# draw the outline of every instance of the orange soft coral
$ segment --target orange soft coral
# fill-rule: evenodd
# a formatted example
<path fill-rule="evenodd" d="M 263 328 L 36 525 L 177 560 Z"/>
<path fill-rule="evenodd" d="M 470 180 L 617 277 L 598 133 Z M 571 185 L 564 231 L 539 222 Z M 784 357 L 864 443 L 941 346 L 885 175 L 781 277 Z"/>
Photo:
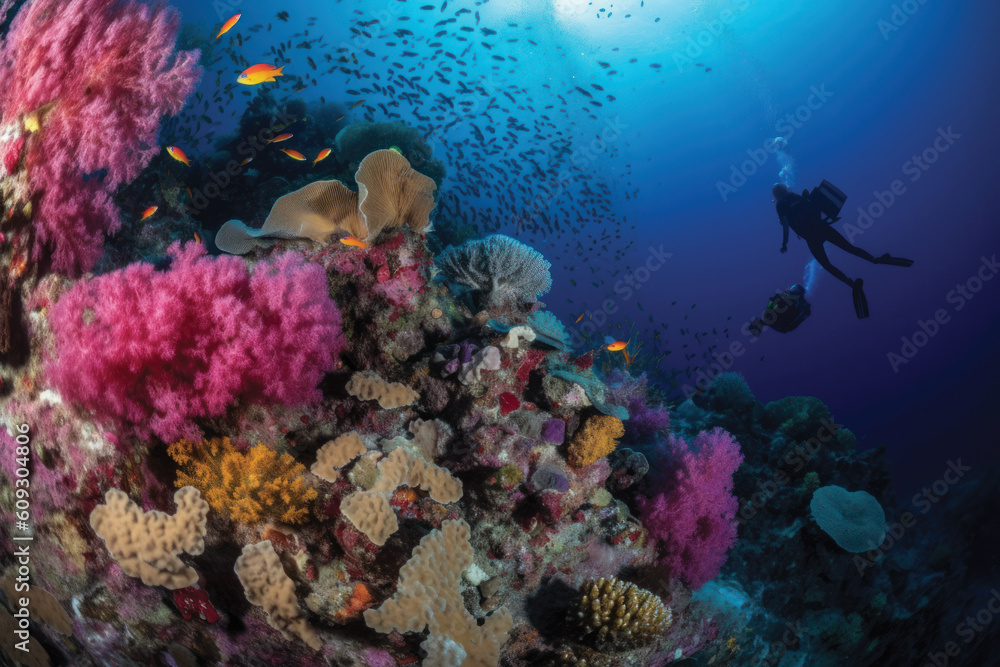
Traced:
<path fill-rule="evenodd" d="M 288 453 L 280 455 L 265 445 L 259 444 L 245 452 L 236 451 L 228 438 L 217 438 L 196 444 L 183 440 L 169 446 L 168 453 L 182 468 L 175 483 L 178 487 L 189 485 L 199 489 L 212 509 L 243 523 L 253 523 L 269 519 L 291 524 L 302 523 L 308 518 L 308 504 L 317 497 L 317 491 L 306 485 L 302 477 L 305 467 L 297 463 Z"/>
<path fill-rule="evenodd" d="M 574 437 L 569 447 L 568 456 L 570 465 L 577 468 L 582 468 L 590 465 L 599 459 L 613 452 L 618 444 L 618 439 L 624 435 L 624 426 L 622 421 L 615 417 L 607 415 L 595 415 L 588 419 Z"/>

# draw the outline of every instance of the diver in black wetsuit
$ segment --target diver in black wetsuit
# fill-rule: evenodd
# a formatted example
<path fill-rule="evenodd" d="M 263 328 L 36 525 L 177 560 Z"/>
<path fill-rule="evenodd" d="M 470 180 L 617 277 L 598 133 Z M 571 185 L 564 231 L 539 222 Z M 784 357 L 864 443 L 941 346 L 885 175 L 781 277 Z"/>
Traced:
<path fill-rule="evenodd" d="M 779 183 L 772 187 L 776 210 L 783 228 L 783 241 L 779 252 L 786 253 L 790 227 L 799 238 L 806 240 L 809 250 L 821 266 L 834 276 L 852 288 L 856 313 L 859 319 L 868 317 L 868 305 L 862 289 L 863 283 L 861 279 L 852 280 L 830 262 L 824 247 L 824 242 L 830 242 L 849 253 L 876 264 L 887 264 L 899 266 L 912 266 L 913 260 L 893 257 L 887 253 L 878 257 L 852 244 L 839 232 L 831 224 L 840 218 L 833 219 L 828 222 L 823 220 L 824 211 L 817 203 L 812 201 L 807 190 L 801 195 L 790 192 L 786 186 Z"/>
<path fill-rule="evenodd" d="M 755 319 L 749 324 L 749 329 L 755 337 L 759 337 L 763 330 L 764 326 L 768 326 L 774 330 L 783 333 L 787 333 L 795 329 L 811 315 L 811 306 L 805 298 L 806 290 L 802 285 L 795 284 L 785 291 L 772 296 L 761 317 Z"/>

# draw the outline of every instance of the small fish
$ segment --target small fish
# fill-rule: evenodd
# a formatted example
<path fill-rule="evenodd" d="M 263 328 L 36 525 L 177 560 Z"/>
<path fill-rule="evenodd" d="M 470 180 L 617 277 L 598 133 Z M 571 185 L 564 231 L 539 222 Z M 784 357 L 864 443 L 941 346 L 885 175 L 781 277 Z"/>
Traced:
<path fill-rule="evenodd" d="M 146 220 L 150 217 L 155 214 L 158 209 L 158 206 L 151 206 L 143 211 L 140 221 Z"/>
<path fill-rule="evenodd" d="M 204 244 L 203 238 L 202 238 L 200 234 L 196 231 L 193 235 L 194 241 L 199 244 Z"/>
<path fill-rule="evenodd" d="M 368 244 L 352 236 L 350 236 L 340 239 L 341 243 L 348 246 L 364 249 L 368 249 Z"/>
<path fill-rule="evenodd" d="M 307 159 L 301 153 L 292 149 L 282 149 L 280 150 L 291 158 L 298 161 L 304 161 Z"/>
<path fill-rule="evenodd" d="M 355 103 L 348 109 L 349 111 L 354 109 L 362 104 L 364 104 L 365 100 L 359 100 L 359 101 Z"/>
<path fill-rule="evenodd" d="M 624 350 L 627 346 L 629 342 L 623 341 L 619 341 L 614 340 L 606 345 L 606 349 L 612 352 L 616 352 Z"/>
<path fill-rule="evenodd" d="M 338 122 L 344 119 L 347 116 L 342 115 L 337 119 L 333 122 Z"/>
<path fill-rule="evenodd" d="M 321 161 L 325 159 L 331 154 L 332 150 L 327 148 L 321 150 L 313 162 L 313 166 L 314 165 Z"/>
<path fill-rule="evenodd" d="M 253 157 L 247 157 L 242 161 L 240 166 L 244 166 L 251 162 L 253 159 Z"/>
<path fill-rule="evenodd" d="M 239 21 L 241 17 L 241 13 L 237 13 L 225 22 L 216 37 L 217 39 L 227 32 Z"/>
<path fill-rule="evenodd" d="M 584 317 L 586 313 L 584 311 L 577 319 L 576 317 L 575 323 L 579 323 Z"/>
<path fill-rule="evenodd" d="M 166 149 L 169 155 L 174 159 L 185 164 L 185 165 L 190 166 L 189 160 L 183 150 L 175 146 L 168 146 Z"/>
<path fill-rule="evenodd" d="M 269 143 L 277 143 L 285 141 L 293 137 L 293 135 L 288 133 L 283 133 L 273 138 Z"/>
<path fill-rule="evenodd" d="M 268 82 L 274 82 L 278 76 L 283 76 L 284 65 L 280 68 L 275 68 L 271 65 L 267 64 L 257 64 L 248 68 L 238 76 L 237 82 L 244 85 L 256 85 Z"/>

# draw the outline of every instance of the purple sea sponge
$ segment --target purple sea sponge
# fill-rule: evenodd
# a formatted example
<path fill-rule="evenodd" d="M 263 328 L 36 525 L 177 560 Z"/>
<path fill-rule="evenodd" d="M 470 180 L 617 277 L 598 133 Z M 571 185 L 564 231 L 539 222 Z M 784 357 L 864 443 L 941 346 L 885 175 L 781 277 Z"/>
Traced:
<path fill-rule="evenodd" d="M 544 441 L 558 445 L 564 443 L 566 426 L 565 421 L 558 418 L 554 418 L 547 421 L 542 428 L 541 436 Z"/>

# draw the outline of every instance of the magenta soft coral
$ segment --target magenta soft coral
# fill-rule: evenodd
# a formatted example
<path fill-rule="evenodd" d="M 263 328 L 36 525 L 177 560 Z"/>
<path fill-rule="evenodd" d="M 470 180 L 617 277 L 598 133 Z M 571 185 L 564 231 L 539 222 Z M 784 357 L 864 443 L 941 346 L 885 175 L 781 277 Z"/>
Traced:
<path fill-rule="evenodd" d="M 638 502 L 642 521 L 662 556 L 661 564 L 669 570 L 671 577 L 681 579 L 693 589 L 699 588 L 718 574 L 737 538 L 736 514 L 739 501 L 732 495 L 733 483 L 732 476 L 743 461 L 739 446 L 722 428 L 698 434 L 693 447 L 689 447 L 681 438 L 670 436 L 667 446 L 673 469 L 673 478 L 666 483 L 667 489 L 651 498 L 639 497 Z"/>
<path fill-rule="evenodd" d="M 229 256 L 208 258 L 202 245 L 190 242 L 182 248 L 176 242 L 170 249 L 174 265 L 167 271 L 156 271 L 152 265 L 141 263 L 76 285 L 59 300 L 51 314 L 56 356 L 48 365 L 49 378 L 66 399 L 80 404 L 101 420 L 111 421 L 145 438 L 151 432 L 168 442 L 181 438 L 200 439 L 195 419 L 221 416 L 232 403 L 300 405 L 321 398 L 317 386 L 324 373 L 336 368 L 338 355 L 345 345 L 339 310 L 328 294 L 324 270 L 291 252 L 256 267 L 252 275 L 242 259 Z"/>
<path fill-rule="evenodd" d="M 110 197 L 117 187 L 134 179 L 158 152 L 157 137 L 161 117 L 178 113 L 199 79 L 198 51 L 173 53 L 180 20 L 178 13 L 162 4 L 148 5 L 132 0 L 32 0 L 17 14 L 0 49 L 0 130 L 0 135 L 15 140 L 9 131 L 29 115 L 51 104 L 38 129 L 33 127 L 26 146 L 26 164 L 31 194 L 38 197 L 33 254 L 36 260 L 50 256 L 54 271 L 75 275 L 91 269 L 100 256 L 104 235 L 119 228 L 118 212 Z M 2 147 L 6 164 L 13 147 Z"/>

